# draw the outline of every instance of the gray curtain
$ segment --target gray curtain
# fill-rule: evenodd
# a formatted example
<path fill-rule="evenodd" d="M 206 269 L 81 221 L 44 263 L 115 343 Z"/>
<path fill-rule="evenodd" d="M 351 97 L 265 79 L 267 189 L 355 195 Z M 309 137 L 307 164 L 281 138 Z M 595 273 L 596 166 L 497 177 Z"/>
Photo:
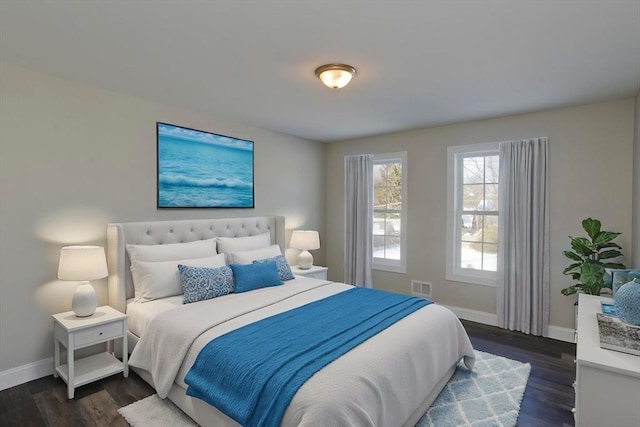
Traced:
<path fill-rule="evenodd" d="M 549 253 L 548 138 L 537 138 L 533 139 L 500 143 L 499 208 L 499 239 L 497 285 L 497 309 L 498 325 L 505 328 L 535 335 L 548 336 L 549 318 Z"/>
<path fill-rule="evenodd" d="M 373 256 L 372 252 L 373 190 L 373 155 L 361 155 L 345 156 L 345 248 L 344 283 L 371 288 L 372 284 L 372 268 Z"/>

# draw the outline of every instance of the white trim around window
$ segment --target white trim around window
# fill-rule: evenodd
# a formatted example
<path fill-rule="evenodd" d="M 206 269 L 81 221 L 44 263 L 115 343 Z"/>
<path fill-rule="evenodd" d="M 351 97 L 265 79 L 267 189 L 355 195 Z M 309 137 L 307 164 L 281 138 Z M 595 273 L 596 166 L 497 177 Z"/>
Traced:
<path fill-rule="evenodd" d="M 399 259 L 393 259 L 381 257 L 376 257 L 374 250 L 373 265 L 373 269 L 401 273 L 406 273 L 407 243 L 407 223 L 406 219 L 407 215 L 407 175 L 408 171 L 407 166 L 407 152 L 390 153 L 373 154 L 373 160 L 374 166 L 389 163 L 400 163 L 402 167 L 401 192 L 402 203 L 400 213 L 400 255 Z M 374 208 L 374 217 L 376 212 Z"/>
<path fill-rule="evenodd" d="M 446 268 L 446 280 L 496 287 L 496 272 L 461 267 L 461 251 L 462 239 L 461 232 L 463 228 L 462 219 L 462 204 L 463 158 L 468 157 L 494 155 L 499 154 L 499 142 L 455 146 L 447 147 L 447 209 Z"/>

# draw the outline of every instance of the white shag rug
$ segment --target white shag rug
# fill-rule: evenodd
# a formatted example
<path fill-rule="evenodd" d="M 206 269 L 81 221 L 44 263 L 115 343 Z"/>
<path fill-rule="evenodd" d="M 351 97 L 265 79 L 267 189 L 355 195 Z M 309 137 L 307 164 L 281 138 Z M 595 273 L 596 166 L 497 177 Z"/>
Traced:
<path fill-rule="evenodd" d="M 150 396 L 119 409 L 118 411 L 132 427 L 197 427 L 198 425 L 168 399 L 162 399 L 155 394 Z"/>

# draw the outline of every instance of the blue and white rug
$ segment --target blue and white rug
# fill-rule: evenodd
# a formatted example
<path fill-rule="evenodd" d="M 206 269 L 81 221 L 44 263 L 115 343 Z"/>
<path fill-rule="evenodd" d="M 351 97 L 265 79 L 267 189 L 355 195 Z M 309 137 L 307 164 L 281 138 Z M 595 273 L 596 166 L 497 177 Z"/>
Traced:
<path fill-rule="evenodd" d="M 451 379 L 426 413 L 417 423 L 416 427 L 452 427 L 463 426 L 486 427 L 511 427 L 516 426 L 520 407 L 531 369 L 530 364 L 517 361 L 476 350 L 476 364 L 473 373 L 460 363 Z"/>
<path fill-rule="evenodd" d="M 528 363 L 524 363 L 476 350 L 476 363 L 473 374 L 460 363 L 451 379 L 426 413 L 419 421 L 415 427 L 452 427 L 456 426 L 493 427 L 515 427 L 521 403 L 531 367 Z M 118 410 L 132 427 L 198 427 L 195 423 L 167 399 L 161 399 L 155 394 Z"/>

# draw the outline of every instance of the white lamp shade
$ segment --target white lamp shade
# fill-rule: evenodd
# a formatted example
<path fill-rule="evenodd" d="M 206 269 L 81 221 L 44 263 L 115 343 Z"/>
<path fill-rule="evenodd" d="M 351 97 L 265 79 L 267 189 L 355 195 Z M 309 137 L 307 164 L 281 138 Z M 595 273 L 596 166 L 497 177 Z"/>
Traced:
<path fill-rule="evenodd" d="M 69 246 L 61 248 L 58 272 L 58 277 L 60 280 L 79 281 L 85 281 L 98 279 L 106 277 L 108 273 L 104 248 L 97 246 Z"/>
<path fill-rule="evenodd" d="M 319 249 L 320 247 L 319 233 L 317 231 L 305 230 L 293 230 L 290 243 L 290 247 L 295 249 L 306 250 L 312 250 Z"/>

